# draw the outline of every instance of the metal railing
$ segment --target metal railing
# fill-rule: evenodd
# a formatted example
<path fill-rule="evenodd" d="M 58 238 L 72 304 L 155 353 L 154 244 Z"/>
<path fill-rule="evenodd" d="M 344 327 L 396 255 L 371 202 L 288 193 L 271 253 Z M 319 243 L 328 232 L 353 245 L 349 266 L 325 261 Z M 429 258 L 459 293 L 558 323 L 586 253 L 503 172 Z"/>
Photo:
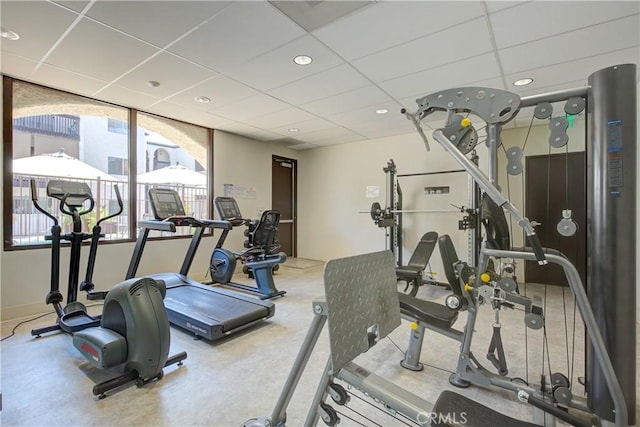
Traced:
<path fill-rule="evenodd" d="M 51 180 L 68 180 L 88 183 L 95 201 L 95 206 L 92 212 L 83 216 L 85 232 L 89 232 L 99 219 L 117 210 L 117 200 L 113 186 L 118 185 L 124 204 L 124 210 L 122 214 L 101 224 L 104 240 L 115 240 L 130 238 L 128 208 L 130 198 L 127 181 L 47 176 L 38 176 L 13 174 L 12 238 L 13 245 L 18 246 L 48 243 L 44 236 L 50 234 L 52 223 L 49 219 L 34 208 L 30 192 L 30 178 L 36 179 L 36 186 L 40 205 L 55 216 L 62 227 L 62 233 L 68 233 L 73 229 L 70 217 L 61 213 L 59 209 L 59 201 L 46 196 L 46 185 Z M 199 218 L 209 217 L 207 205 L 207 189 L 203 187 L 193 187 L 180 184 L 174 185 L 138 184 L 136 202 L 138 219 L 151 219 L 153 215 L 148 199 L 148 190 L 153 187 L 172 188 L 179 192 L 187 214 Z M 162 234 L 170 236 L 191 234 L 191 230 L 180 226 L 175 234 Z"/>
<path fill-rule="evenodd" d="M 13 119 L 13 129 L 29 133 L 33 133 L 79 140 L 79 131 L 80 117 L 71 115 L 40 115 L 36 116 L 27 116 Z"/>

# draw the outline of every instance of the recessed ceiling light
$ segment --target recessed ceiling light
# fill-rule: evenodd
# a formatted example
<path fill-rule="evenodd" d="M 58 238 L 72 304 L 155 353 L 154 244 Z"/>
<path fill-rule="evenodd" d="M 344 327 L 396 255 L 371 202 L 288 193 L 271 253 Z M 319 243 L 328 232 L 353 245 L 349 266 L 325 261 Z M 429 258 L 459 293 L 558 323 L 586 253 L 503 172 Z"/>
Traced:
<path fill-rule="evenodd" d="M 295 57 L 294 57 L 293 61 L 297 64 L 303 66 L 311 64 L 313 60 L 310 56 L 306 55 L 299 55 Z"/>
<path fill-rule="evenodd" d="M 375 111 L 377 115 L 378 114 L 387 114 L 388 112 L 388 110 L 383 108 L 384 109 L 378 109 Z"/>
<path fill-rule="evenodd" d="M 154 81 L 152 80 L 147 82 L 148 86 L 155 88 L 160 86 L 160 83 L 158 81 Z"/>
<path fill-rule="evenodd" d="M 7 39 L 12 40 L 14 41 L 19 39 L 19 35 L 16 33 L 10 30 L 1 27 L 0 32 L 0 36 Z"/>
<path fill-rule="evenodd" d="M 193 99 L 197 102 L 205 104 L 209 103 L 212 100 L 208 97 L 204 96 L 197 96 Z"/>
<path fill-rule="evenodd" d="M 531 84 L 533 81 L 533 79 L 531 78 L 525 78 L 517 80 L 512 84 L 515 86 L 523 86 Z"/>
<path fill-rule="evenodd" d="M 301 130 L 298 128 L 289 128 L 288 131 L 294 133 L 298 132 Z"/>

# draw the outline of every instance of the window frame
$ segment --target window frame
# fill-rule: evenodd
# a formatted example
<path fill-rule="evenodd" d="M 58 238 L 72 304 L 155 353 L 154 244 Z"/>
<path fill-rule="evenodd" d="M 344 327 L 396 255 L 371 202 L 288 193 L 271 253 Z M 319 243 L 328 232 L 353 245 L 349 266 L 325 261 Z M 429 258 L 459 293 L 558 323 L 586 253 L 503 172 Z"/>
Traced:
<path fill-rule="evenodd" d="M 2 78 L 3 132 L 3 228 L 4 241 L 3 246 L 4 251 L 9 251 L 39 249 L 48 249 L 50 245 L 40 244 L 14 245 L 12 241 L 13 233 L 12 226 L 14 209 L 13 192 L 13 83 L 17 81 L 23 83 L 94 101 L 111 105 L 128 110 L 128 161 L 129 165 L 128 182 L 128 210 L 129 232 L 127 238 L 108 240 L 102 240 L 100 244 L 114 244 L 134 242 L 137 238 L 137 177 L 138 173 L 137 156 L 137 116 L 138 112 L 163 118 L 169 120 L 199 127 L 206 130 L 207 188 L 207 216 L 213 218 L 213 190 L 214 186 L 213 169 L 214 130 L 208 127 L 148 112 L 53 88 L 0 74 Z M 150 240 L 191 239 L 191 235 L 178 235 L 174 236 L 167 236 L 149 237 Z M 62 242 L 62 246 L 70 244 L 67 242 Z M 205 232 L 205 236 L 211 234 Z"/>

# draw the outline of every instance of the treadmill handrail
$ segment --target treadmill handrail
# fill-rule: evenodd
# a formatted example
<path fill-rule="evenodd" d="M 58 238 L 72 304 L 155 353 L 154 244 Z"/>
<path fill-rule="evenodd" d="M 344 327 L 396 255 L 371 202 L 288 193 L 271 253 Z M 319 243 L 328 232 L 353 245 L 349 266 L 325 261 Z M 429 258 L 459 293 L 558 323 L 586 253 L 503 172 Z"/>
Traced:
<path fill-rule="evenodd" d="M 220 220 L 197 219 L 190 216 L 172 216 L 161 220 L 142 220 L 138 221 L 138 226 L 141 228 L 146 228 L 151 230 L 176 232 L 176 226 L 187 226 L 203 228 L 208 228 L 228 230 L 232 229 L 232 224 L 228 221 Z"/>
<path fill-rule="evenodd" d="M 176 226 L 173 222 L 169 222 L 154 220 L 138 220 L 138 228 L 143 228 L 151 230 L 161 231 L 176 232 Z"/>

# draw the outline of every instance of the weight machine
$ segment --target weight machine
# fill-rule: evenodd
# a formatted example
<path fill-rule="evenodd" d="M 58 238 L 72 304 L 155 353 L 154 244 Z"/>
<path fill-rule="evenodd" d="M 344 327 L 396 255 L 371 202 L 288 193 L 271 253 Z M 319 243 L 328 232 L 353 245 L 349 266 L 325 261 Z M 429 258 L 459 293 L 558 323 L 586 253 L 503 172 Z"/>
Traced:
<path fill-rule="evenodd" d="M 567 410 L 571 408 L 598 417 L 603 424 L 613 421 L 617 427 L 628 426 L 635 413 L 635 364 L 624 359 L 630 349 L 635 349 L 635 279 L 635 244 L 620 249 L 615 241 L 628 242 L 629 233 L 635 237 L 635 162 L 636 150 L 635 65 L 621 65 L 598 71 L 589 77 L 589 87 L 521 99 L 517 94 L 495 89 L 474 87 L 446 90 L 418 99 L 417 113 L 402 112 L 414 123 L 428 150 L 430 145 L 419 123 L 433 111 L 446 111 L 447 119 L 444 127 L 434 131 L 433 137 L 468 173 L 498 209 L 507 210 L 525 232 L 531 247 L 517 249 L 482 245 L 476 269 L 456 264 L 457 277 L 464 283 L 464 296 L 469 302 L 481 299 L 500 305 L 518 296 L 513 281 L 503 279 L 514 259 L 534 260 L 543 266 L 550 262 L 560 265 L 565 273 L 589 341 L 586 403 L 574 396 L 553 377 L 539 386 L 511 380 L 489 373 L 473 360 L 470 352 L 471 332 L 463 336 L 457 376 L 460 380 L 479 385 L 494 385 L 513 391 L 519 399 L 574 425 L 592 425 Z M 340 413 L 324 400 L 329 395 L 338 406 L 349 404 L 349 392 L 334 380 L 340 380 L 380 403 L 384 412 L 401 415 L 402 419 L 420 425 L 440 425 L 446 408 L 453 410 L 463 408 L 471 414 L 466 425 L 498 425 L 524 425 L 460 396 L 443 393 L 435 406 L 353 362 L 354 358 L 367 351 L 400 324 L 400 303 L 396 289 L 395 256 L 387 251 L 330 261 L 325 268 L 325 297 L 313 302 L 314 319 L 271 416 L 247 421 L 244 426 L 284 426 L 286 419 L 286 409 L 324 326 L 328 320 L 331 352 L 304 425 L 315 425 L 320 417 L 328 425 L 337 425 Z M 589 163 L 593 177 L 590 186 L 589 214 L 593 226 L 588 240 L 601 259 L 592 258 L 586 292 L 576 268 L 559 252 L 542 248 L 531 223 L 497 188 L 497 153 L 502 125 L 512 119 L 522 107 L 565 100 L 573 105 L 575 96 L 587 99 L 589 116 Z M 489 152 L 489 176 L 485 175 L 467 156 L 479 142 L 477 131 L 469 118 L 472 114 L 486 123 Z M 537 327 L 542 316 L 532 307 L 526 321 Z M 611 274 L 612 266 L 621 270 Z"/>
<path fill-rule="evenodd" d="M 618 427 L 635 421 L 635 364 L 625 360 L 630 348 L 635 350 L 635 280 L 628 280 L 635 277 L 635 244 L 629 242 L 629 235 L 635 236 L 636 206 L 635 175 L 636 148 L 635 64 L 625 64 L 601 70 L 589 76 L 589 87 L 546 94 L 522 99 L 516 94 L 496 89 L 473 87 L 445 90 L 417 99 L 418 109 L 414 114 L 401 110 L 414 124 L 429 151 L 429 143 L 419 123 L 436 110 L 448 113 L 444 127 L 433 131 L 433 139 L 462 166 L 495 204 L 509 212 L 526 234 L 530 248 L 503 250 L 485 247 L 481 248 L 475 284 L 465 283 L 465 290 L 476 295 L 482 292 L 483 282 L 481 273 L 487 270 L 490 259 L 518 259 L 535 260 L 541 265 L 553 262 L 561 265 L 569 281 L 588 334 L 586 387 L 588 399 L 585 408 L 606 421 L 614 421 Z M 532 224 L 497 188 L 497 151 L 501 143 L 500 134 L 503 125 L 513 118 L 521 108 L 566 100 L 565 111 L 569 114 L 588 105 L 588 167 L 590 171 L 588 212 L 591 225 L 588 241 L 591 248 L 587 287 L 589 299 L 584 294 L 581 281 L 575 267 L 560 254 L 547 253 L 541 246 Z M 477 131 L 470 119 L 471 114 L 485 122 L 489 152 L 489 176 L 485 175 L 467 155 L 479 143 Z M 552 121 L 550 144 L 566 144 L 566 127 L 561 120 Z M 475 376 L 471 367 L 466 380 L 486 385 L 485 375 Z M 511 153 L 508 167 L 518 170 L 521 153 Z M 463 343 L 458 370 L 460 376 L 460 363 L 470 364 L 464 361 L 467 344 Z M 514 390 L 522 401 L 532 395 L 522 390 Z M 572 407 L 571 399 L 561 404 Z M 517 388 L 513 383 L 502 385 Z"/>
<path fill-rule="evenodd" d="M 315 347 L 324 326 L 328 322 L 329 338 L 331 351 L 303 426 L 315 426 L 320 418 L 329 426 L 338 425 L 341 416 L 348 417 L 326 401 L 329 396 L 339 408 L 348 405 L 355 390 L 372 399 L 380 405 L 379 410 L 408 425 L 466 425 L 472 427 L 483 427 L 489 425 L 512 427 L 531 427 L 535 425 L 514 419 L 453 392 L 443 392 L 434 405 L 352 361 L 359 355 L 370 350 L 380 341 L 400 325 L 400 300 L 396 287 L 394 257 L 388 250 L 329 261 L 325 267 L 324 276 L 325 297 L 313 300 L 314 318 L 276 404 L 270 416 L 251 419 L 243 423 L 244 427 L 284 426 L 287 418 L 286 410 Z M 574 425 L 585 426 L 579 419 L 556 408 L 533 394 L 528 386 L 514 383 L 519 399 L 553 413 Z M 579 308 L 589 323 L 594 320 L 583 289 L 576 287 Z M 606 354 L 597 360 L 606 372 L 613 372 Z M 571 264 L 554 255 L 549 255 L 549 259 L 571 270 Z M 626 413 L 616 413 L 616 426 L 626 425 Z M 593 341 L 602 343 L 602 338 L 597 329 L 589 329 Z M 572 284 L 580 277 L 575 273 L 569 278 Z M 491 256 L 501 256 L 500 251 L 493 251 Z M 525 253 L 524 257 L 536 258 L 534 254 Z"/>
<path fill-rule="evenodd" d="M 468 231 L 468 251 L 469 263 L 474 265 L 476 261 L 476 256 L 479 251 L 480 233 L 478 218 L 478 198 L 479 194 L 477 185 L 470 178 L 468 185 L 468 199 L 469 207 L 455 206 L 456 210 L 439 209 L 403 209 L 402 189 L 398 178 L 462 173 L 466 173 L 464 169 L 430 172 L 398 174 L 396 164 L 391 158 L 383 169 L 387 177 L 386 190 L 387 207 L 382 208 L 379 202 L 372 203 L 369 213 L 372 219 L 377 226 L 385 229 L 387 241 L 386 245 L 396 256 L 398 280 L 407 282 L 406 289 L 414 297 L 420 285 L 425 284 L 446 287 L 450 287 L 447 283 L 438 281 L 432 278 L 415 278 L 415 273 L 421 276 L 426 265 L 422 265 L 424 260 L 428 260 L 431 252 L 423 249 L 425 236 L 420 240 L 407 265 L 403 261 L 403 214 L 423 213 L 428 214 L 463 214 L 462 219 L 458 221 L 458 230 Z M 478 158 L 474 151 L 473 161 L 477 162 Z M 429 247 L 432 251 L 435 246 L 435 242 Z"/>

